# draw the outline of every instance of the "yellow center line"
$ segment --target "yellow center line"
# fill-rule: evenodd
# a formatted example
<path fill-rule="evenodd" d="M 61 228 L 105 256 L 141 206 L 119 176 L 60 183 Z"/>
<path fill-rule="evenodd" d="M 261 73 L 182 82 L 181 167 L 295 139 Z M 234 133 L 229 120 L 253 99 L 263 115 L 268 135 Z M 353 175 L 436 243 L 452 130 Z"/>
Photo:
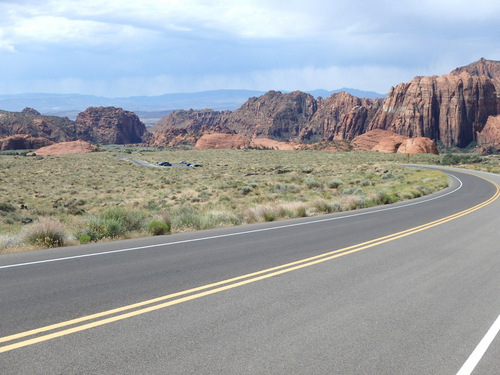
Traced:
<path fill-rule="evenodd" d="M 203 297 L 266 279 L 321 263 L 327 261 L 364 250 L 423 231 L 456 219 L 473 212 L 490 204 L 500 196 L 500 186 L 492 181 L 485 179 L 496 187 L 496 192 L 491 198 L 473 207 L 449 216 L 415 227 L 365 242 L 293 262 L 217 282 L 125 306 L 82 317 L 0 338 L 0 343 L 11 341 L 53 330 L 124 312 L 125 313 L 55 332 L 0 347 L 0 353 L 56 338 L 139 315 Z M 146 306 L 171 299 L 166 302 L 147 307 Z M 126 312 L 134 309 L 138 310 Z"/>

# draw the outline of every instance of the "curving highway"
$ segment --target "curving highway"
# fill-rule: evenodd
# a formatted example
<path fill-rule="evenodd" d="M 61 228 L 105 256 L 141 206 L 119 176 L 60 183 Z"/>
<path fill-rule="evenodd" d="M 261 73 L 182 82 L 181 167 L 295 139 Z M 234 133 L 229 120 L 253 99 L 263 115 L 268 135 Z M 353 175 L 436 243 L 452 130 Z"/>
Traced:
<path fill-rule="evenodd" d="M 450 187 L 434 195 L 392 205 L 331 215 L 247 226 L 5 255 L 0 256 L 0 374 L 449 374 L 500 374 L 500 290 L 499 175 L 449 169 Z"/>

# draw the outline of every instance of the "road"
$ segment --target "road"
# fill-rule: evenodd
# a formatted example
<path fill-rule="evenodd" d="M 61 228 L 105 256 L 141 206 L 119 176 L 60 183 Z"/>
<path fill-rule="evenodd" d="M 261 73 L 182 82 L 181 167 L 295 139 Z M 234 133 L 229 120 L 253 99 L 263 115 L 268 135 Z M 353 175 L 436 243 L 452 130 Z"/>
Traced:
<path fill-rule="evenodd" d="M 500 374 L 500 340 L 495 331 L 495 322 L 500 313 L 500 235 L 498 231 L 500 202 L 498 186 L 500 175 L 472 172 L 489 180 L 452 169 L 450 187 L 437 194 L 408 202 L 345 213 L 239 227 L 4 255 L 0 256 L 0 374 L 458 374 L 463 365 L 461 374 Z M 477 351 L 478 344 L 486 337 L 494 336 L 483 351 Z"/>

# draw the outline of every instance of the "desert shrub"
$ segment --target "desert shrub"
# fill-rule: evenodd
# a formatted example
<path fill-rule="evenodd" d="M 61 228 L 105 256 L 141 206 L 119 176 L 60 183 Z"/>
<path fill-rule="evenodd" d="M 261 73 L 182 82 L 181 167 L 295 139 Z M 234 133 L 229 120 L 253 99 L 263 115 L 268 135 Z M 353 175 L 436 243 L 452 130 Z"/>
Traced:
<path fill-rule="evenodd" d="M 16 211 L 16 209 L 11 203 L 7 202 L 0 202 L 0 211 L 7 212 L 12 212 Z"/>
<path fill-rule="evenodd" d="M 162 221 L 167 225 L 169 229 L 168 229 L 170 232 L 172 225 L 172 219 L 170 213 L 166 211 L 162 211 L 158 213 L 158 214 Z"/>
<path fill-rule="evenodd" d="M 277 220 L 278 216 L 277 209 L 269 205 L 260 205 L 255 208 L 247 210 L 246 215 L 249 221 L 259 221 L 263 220 L 268 222 Z"/>
<path fill-rule="evenodd" d="M 263 218 L 266 222 L 275 221 L 278 217 L 278 215 L 276 211 L 269 207 L 262 212 L 262 216 Z"/>
<path fill-rule="evenodd" d="M 251 186 L 244 186 L 239 189 L 239 193 L 243 195 L 246 195 L 250 193 L 253 189 Z"/>
<path fill-rule="evenodd" d="M 155 221 L 150 222 L 148 226 L 148 230 L 151 234 L 156 235 L 163 235 L 169 232 L 170 232 L 170 228 L 165 222 L 157 220 L 153 220 Z"/>
<path fill-rule="evenodd" d="M 384 191 L 379 194 L 379 201 L 383 204 L 388 204 L 396 202 L 400 199 L 395 195 Z"/>
<path fill-rule="evenodd" d="M 109 222 L 114 228 L 118 223 L 122 227 L 124 231 L 138 231 L 144 229 L 145 226 L 146 214 L 140 211 L 136 210 L 128 210 L 122 207 L 115 207 L 103 212 L 98 216 L 102 219 Z"/>
<path fill-rule="evenodd" d="M 347 196 L 343 201 L 343 205 L 342 203 L 341 209 L 345 211 L 352 210 L 363 207 L 364 205 L 364 200 L 362 197 L 356 196 Z"/>
<path fill-rule="evenodd" d="M 0 235 L 0 250 L 11 248 L 17 246 L 21 245 L 21 239 L 19 234 L 14 235 L 2 234 L 4 235 Z"/>
<path fill-rule="evenodd" d="M 468 164 L 472 164 L 481 163 L 483 160 L 480 156 L 476 155 L 468 154 L 470 155 L 454 155 L 450 153 L 448 153 L 443 156 L 441 160 L 441 164 L 446 165 Z"/>
<path fill-rule="evenodd" d="M 316 199 L 316 200 L 312 202 L 313 207 L 318 211 L 316 212 L 330 213 L 335 212 L 339 210 L 339 207 L 332 203 L 327 201 L 324 199 Z"/>
<path fill-rule="evenodd" d="M 221 211 L 211 211 L 201 215 L 201 228 L 204 229 L 214 228 L 226 226 L 231 225 L 237 225 L 242 224 L 240 220 L 237 216 L 229 214 L 229 213 Z"/>
<path fill-rule="evenodd" d="M 99 216 L 89 216 L 85 225 L 76 235 L 78 239 L 82 238 L 87 239 L 87 237 L 82 236 L 88 236 L 90 241 L 96 241 L 100 240 L 104 238 L 115 238 L 124 235 L 127 231 L 121 220 L 115 217 L 104 218 Z"/>
<path fill-rule="evenodd" d="M 311 177 L 307 177 L 304 182 L 309 189 L 318 188 L 322 187 L 322 184 Z"/>
<path fill-rule="evenodd" d="M 362 195 L 363 193 L 362 189 L 359 187 L 358 187 L 354 189 L 352 193 L 354 195 Z"/>
<path fill-rule="evenodd" d="M 305 205 L 301 205 L 296 208 L 296 216 L 299 217 L 307 217 L 307 209 Z"/>
<path fill-rule="evenodd" d="M 330 188 L 335 189 L 339 188 L 340 186 L 344 184 L 345 183 L 341 180 L 337 179 L 332 179 L 332 180 L 328 182 L 327 186 Z"/>
<path fill-rule="evenodd" d="M 286 183 L 287 184 L 277 183 L 271 190 L 271 192 L 276 193 L 285 193 L 287 192 L 296 193 L 300 192 L 300 188 L 294 184 Z"/>
<path fill-rule="evenodd" d="M 21 236 L 24 242 L 38 246 L 51 247 L 57 247 L 65 245 L 67 237 L 65 227 L 61 222 L 46 218 L 41 218 L 23 229 Z"/>
<path fill-rule="evenodd" d="M 90 242 L 91 240 L 91 239 L 90 235 L 86 234 L 84 234 L 78 237 L 78 242 L 79 240 L 80 244 L 86 244 Z"/>
<path fill-rule="evenodd" d="M 179 207 L 172 211 L 172 226 L 176 228 L 188 228 L 197 230 L 202 228 L 201 215 L 196 208 L 190 205 L 184 205 Z"/>

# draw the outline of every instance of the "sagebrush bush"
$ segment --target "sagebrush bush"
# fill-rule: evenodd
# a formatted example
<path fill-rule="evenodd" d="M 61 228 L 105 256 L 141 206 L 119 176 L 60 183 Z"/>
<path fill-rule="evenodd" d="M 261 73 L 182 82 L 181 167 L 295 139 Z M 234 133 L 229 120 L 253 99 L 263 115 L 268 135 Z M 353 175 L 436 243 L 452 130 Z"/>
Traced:
<path fill-rule="evenodd" d="M 322 187 L 322 183 L 321 183 L 317 181 L 313 178 L 311 177 L 307 177 L 304 182 L 309 189 L 318 188 Z"/>
<path fill-rule="evenodd" d="M 39 246 L 49 247 L 54 247 L 65 246 L 67 237 L 65 225 L 60 222 L 47 218 L 42 218 L 23 228 L 21 235 L 23 242 Z"/>
<path fill-rule="evenodd" d="M 11 203 L 7 202 L 0 202 L 0 211 L 7 212 L 14 212 L 16 209 Z"/>
<path fill-rule="evenodd" d="M 344 184 L 345 183 L 341 180 L 337 179 L 332 179 L 332 180 L 328 182 L 327 186 L 330 188 L 335 189 L 339 188 L 340 186 Z"/>
<path fill-rule="evenodd" d="M 77 233 L 77 238 L 82 238 L 82 236 L 88 236 L 90 239 L 90 241 L 97 241 L 106 238 L 115 238 L 124 235 L 128 232 L 125 225 L 124 226 L 123 221 L 116 217 L 89 216 L 86 220 L 84 227 Z"/>
<path fill-rule="evenodd" d="M 118 223 L 122 226 L 124 231 L 138 231 L 144 229 L 146 222 L 146 218 L 147 216 L 144 212 L 136 210 L 129 210 L 123 207 L 115 207 L 103 212 L 99 216 L 100 218 L 106 220 L 111 220 L 110 223 Z"/>
<path fill-rule="evenodd" d="M 200 212 L 194 207 L 190 205 L 184 205 L 179 207 L 172 211 L 172 227 L 179 229 L 184 228 L 197 230 L 202 229 L 202 221 Z"/>
<path fill-rule="evenodd" d="M 201 215 L 201 229 L 206 229 L 213 228 L 222 227 L 230 225 L 237 225 L 241 224 L 241 220 L 236 216 L 223 211 L 210 211 Z"/>

